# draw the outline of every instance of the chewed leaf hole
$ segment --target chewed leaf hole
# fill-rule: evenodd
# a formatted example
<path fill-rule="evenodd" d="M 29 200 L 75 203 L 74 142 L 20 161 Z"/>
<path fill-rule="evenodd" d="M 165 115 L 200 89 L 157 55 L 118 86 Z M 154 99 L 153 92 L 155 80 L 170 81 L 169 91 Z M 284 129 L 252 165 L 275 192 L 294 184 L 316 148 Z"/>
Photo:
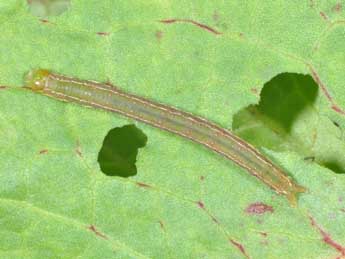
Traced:
<path fill-rule="evenodd" d="M 315 162 L 332 170 L 337 173 L 341 173 L 345 172 L 345 162 L 342 156 L 345 150 L 345 143 L 341 140 L 342 130 L 339 125 L 335 125 L 329 118 L 320 113 L 320 101 L 319 88 L 311 76 L 292 73 L 284 73 L 278 75 L 265 84 L 261 91 L 259 104 L 255 105 L 251 105 L 241 110 L 234 116 L 233 125 L 234 132 L 238 135 L 259 148 L 264 147 L 275 151 L 282 152 L 291 151 L 300 154 L 302 158 L 308 158 L 312 157 L 314 159 L 305 159 L 306 162 Z"/>
<path fill-rule="evenodd" d="M 147 141 L 147 136 L 138 128 L 134 125 L 127 125 L 115 128 L 109 131 L 104 140 L 100 151 L 98 157 L 98 162 L 103 173 L 109 176 L 129 177 L 137 174 L 137 169 L 135 164 L 138 152 L 138 149 L 144 147 Z"/>
<path fill-rule="evenodd" d="M 70 6 L 71 2 L 71 0 L 27 0 L 30 12 L 34 15 L 40 17 L 56 16 L 60 15 L 66 11 L 67 11 Z"/>

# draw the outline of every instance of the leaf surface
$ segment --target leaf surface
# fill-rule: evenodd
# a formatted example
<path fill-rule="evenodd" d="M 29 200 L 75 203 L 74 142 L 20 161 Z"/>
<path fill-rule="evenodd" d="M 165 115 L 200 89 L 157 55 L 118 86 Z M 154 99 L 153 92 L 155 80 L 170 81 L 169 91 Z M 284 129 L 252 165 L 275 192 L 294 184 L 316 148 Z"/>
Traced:
<path fill-rule="evenodd" d="M 42 19 L 32 15 L 25 0 L 0 1 L 0 115 L 0 258 L 251 258 L 330 258 L 345 255 L 345 206 L 344 175 L 303 159 L 306 154 L 291 146 L 296 136 L 305 144 L 311 137 L 310 125 L 321 124 L 318 139 L 325 144 L 331 137 L 333 146 L 321 145 L 315 147 L 316 151 L 338 159 L 344 156 L 344 138 L 332 136 L 338 130 L 331 121 L 335 121 L 342 130 L 345 126 L 345 92 L 343 76 L 345 61 L 345 34 L 344 3 L 335 1 L 259 1 L 247 3 L 228 1 L 89 1 L 73 0 L 67 12 L 59 16 Z M 234 164 L 198 145 L 176 136 L 120 116 L 50 99 L 21 89 L 24 74 L 34 68 L 46 68 L 58 73 L 83 79 L 111 82 L 126 91 L 158 101 L 207 118 L 227 128 L 232 128 L 232 117 L 242 109 L 260 102 L 258 93 L 266 82 L 282 72 L 310 74 L 320 89 L 304 115 L 309 120 L 295 120 L 292 128 L 301 130 L 289 139 L 274 138 L 271 124 L 263 120 L 267 139 L 272 145 L 261 144 L 255 140 L 255 131 L 249 134 L 253 142 L 309 191 L 300 196 L 297 209 L 290 207 L 285 198 L 276 194 L 266 186 Z M 136 176 L 128 178 L 110 177 L 101 173 L 96 159 L 104 138 L 110 129 L 133 123 L 148 136 L 147 146 L 139 151 Z M 284 143 L 286 148 L 277 150 L 278 143 Z"/>

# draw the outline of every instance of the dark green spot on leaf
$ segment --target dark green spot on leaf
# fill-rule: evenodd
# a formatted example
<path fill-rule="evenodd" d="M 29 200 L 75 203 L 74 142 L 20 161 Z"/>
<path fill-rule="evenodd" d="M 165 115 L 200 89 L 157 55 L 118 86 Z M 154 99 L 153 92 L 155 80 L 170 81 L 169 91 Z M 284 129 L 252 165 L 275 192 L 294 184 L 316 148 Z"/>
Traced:
<path fill-rule="evenodd" d="M 147 141 L 147 136 L 139 129 L 133 125 L 126 125 L 124 126 L 115 128 L 109 131 L 107 135 L 104 140 L 103 144 L 98 156 L 98 161 L 102 172 L 107 175 L 112 176 L 116 176 L 127 177 L 131 176 L 136 175 L 137 171 L 135 163 L 138 151 L 138 148 L 141 148 L 145 146 Z"/>

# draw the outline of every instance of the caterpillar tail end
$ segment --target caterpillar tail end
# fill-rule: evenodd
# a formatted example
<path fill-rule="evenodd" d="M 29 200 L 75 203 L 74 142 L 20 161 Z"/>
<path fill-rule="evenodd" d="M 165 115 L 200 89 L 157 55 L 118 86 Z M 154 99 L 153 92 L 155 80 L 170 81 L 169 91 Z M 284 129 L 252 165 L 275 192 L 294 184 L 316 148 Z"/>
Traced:
<path fill-rule="evenodd" d="M 25 88 L 28 88 L 34 91 L 39 91 L 44 90 L 48 77 L 50 73 L 48 70 L 42 69 L 38 69 L 34 70 L 31 70 L 25 77 Z"/>
<path fill-rule="evenodd" d="M 298 185 L 294 185 L 293 184 L 286 195 L 287 198 L 289 202 L 292 207 L 297 207 L 297 197 L 299 193 L 304 193 L 308 190 L 306 188 Z"/>

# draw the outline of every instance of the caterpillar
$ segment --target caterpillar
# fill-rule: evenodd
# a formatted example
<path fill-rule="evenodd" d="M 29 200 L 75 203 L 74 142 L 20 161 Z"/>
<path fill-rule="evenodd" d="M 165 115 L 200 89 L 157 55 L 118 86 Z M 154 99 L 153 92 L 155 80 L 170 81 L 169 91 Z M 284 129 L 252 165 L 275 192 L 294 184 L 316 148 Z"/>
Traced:
<path fill-rule="evenodd" d="M 263 155 L 251 145 L 230 131 L 223 128 L 203 118 L 181 110 L 149 100 L 139 96 L 125 92 L 110 85 L 92 81 L 76 79 L 62 75 L 56 74 L 44 69 L 38 69 L 30 71 L 26 76 L 24 87 L 38 93 L 66 102 L 71 102 L 120 114 L 181 136 L 203 145 L 215 152 L 234 162 L 274 190 L 278 194 L 285 195 L 292 206 L 297 206 L 297 195 L 306 191 L 306 189 L 296 183 L 279 167 Z"/>

